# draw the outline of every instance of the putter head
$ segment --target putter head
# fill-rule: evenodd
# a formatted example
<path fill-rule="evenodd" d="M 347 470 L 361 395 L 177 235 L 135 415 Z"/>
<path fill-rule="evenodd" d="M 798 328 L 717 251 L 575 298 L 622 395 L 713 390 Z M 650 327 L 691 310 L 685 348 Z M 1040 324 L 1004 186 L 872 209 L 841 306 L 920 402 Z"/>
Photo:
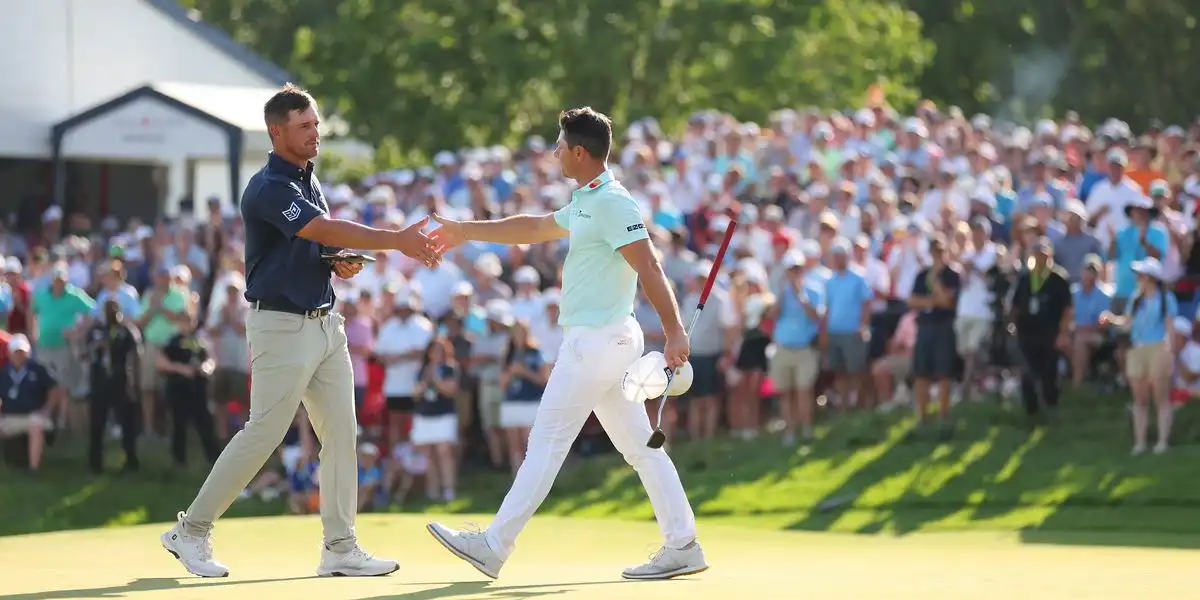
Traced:
<path fill-rule="evenodd" d="M 648 440 L 647 445 L 649 448 L 658 449 L 662 447 L 666 440 L 666 434 L 660 429 L 656 429 Z"/>

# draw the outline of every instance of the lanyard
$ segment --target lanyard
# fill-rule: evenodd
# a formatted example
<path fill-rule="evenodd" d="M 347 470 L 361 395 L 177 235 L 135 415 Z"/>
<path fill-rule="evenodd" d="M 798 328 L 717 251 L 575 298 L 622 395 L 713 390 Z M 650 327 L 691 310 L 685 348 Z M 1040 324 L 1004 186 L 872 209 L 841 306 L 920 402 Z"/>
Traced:
<path fill-rule="evenodd" d="M 1044 276 L 1035 269 L 1030 272 L 1030 286 L 1033 294 L 1038 294 L 1048 278 L 1048 274 Z"/>
<path fill-rule="evenodd" d="M 10 377 L 14 387 L 19 387 L 28 373 L 28 369 L 27 366 L 23 367 L 18 371 L 10 365 L 9 369 L 10 373 Z"/>

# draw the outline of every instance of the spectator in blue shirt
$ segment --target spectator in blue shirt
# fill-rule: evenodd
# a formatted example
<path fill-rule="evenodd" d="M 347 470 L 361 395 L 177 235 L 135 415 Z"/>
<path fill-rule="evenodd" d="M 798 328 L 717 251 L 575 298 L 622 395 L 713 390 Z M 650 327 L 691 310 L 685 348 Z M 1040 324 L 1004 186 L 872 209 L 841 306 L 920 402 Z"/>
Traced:
<path fill-rule="evenodd" d="M 1137 278 L 1132 268 L 1134 262 L 1149 258 L 1154 258 L 1161 261 L 1168 253 L 1169 235 L 1163 224 L 1152 221 L 1158 216 L 1158 210 L 1148 198 L 1142 197 L 1125 207 L 1126 214 L 1130 220 L 1130 225 L 1119 231 L 1115 237 L 1112 251 L 1114 255 L 1116 272 L 1114 276 L 1115 284 L 1113 299 L 1113 311 L 1118 314 L 1123 314 L 1130 298 L 1136 292 Z"/>
<path fill-rule="evenodd" d="M 96 297 L 96 305 L 93 311 L 93 317 L 97 319 L 104 319 L 104 306 L 109 298 L 114 298 L 120 307 L 121 313 L 130 319 L 138 319 L 140 315 L 141 305 L 139 293 L 133 286 L 125 282 L 125 270 L 120 261 L 113 261 L 109 264 L 102 266 L 98 275 L 102 286 Z"/>
<path fill-rule="evenodd" d="M 871 313 L 869 304 L 873 298 L 873 293 L 861 271 L 849 265 L 849 243 L 840 238 L 831 246 L 831 275 L 826 284 L 824 296 L 827 308 L 825 317 L 826 345 L 828 368 L 837 375 L 836 387 L 843 408 L 851 406 L 854 393 L 869 408 L 862 385 L 868 365 L 868 352 L 869 328 Z"/>
<path fill-rule="evenodd" d="M 1179 313 L 1175 296 L 1162 283 L 1162 265 L 1155 257 L 1133 262 L 1131 269 L 1136 275 L 1136 295 L 1132 298 L 1127 316 L 1116 316 L 1109 312 L 1102 314 L 1101 322 L 1129 328 L 1132 347 L 1126 354 L 1125 372 L 1134 399 L 1132 415 L 1135 442 L 1132 452 L 1135 456 L 1145 451 L 1148 426 L 1148 408 L 1152 396 L 1157 409 L 1158 440 L 1153 452 L 1160 454 L 1166 451 L 1174 410 L 1170 400 L 1170 390 L 1174 359 L 1170 341 L 1173 337 L 1174 319 Z"/>
<path fill-rule="evenodd" d="M 1101 315 L 1110 309 L 1112 296 L 1109 286 L 1101 285 L 1098 279 L 1103 268 L 1103 262 L 1098 254 L 1089 254 L 1083 259 L 1080 280 L 1073 288 L 1074 330 L 1072 345 L 1072 380 L 1075 388 L 1081 387 L 1088 370 L 1093 352 L 1105 341 L 1106 336 L 1101 323 Z"/>
<path fill-rule="evenodd" d="M 359 463 L 358 474 L 358 512 L 364 512 L 379 504 L 381 497 L 383 476 L 379 461 L 379 449 L 374 443 L 364 442 L 358 448 Z M 381 498 L 386 503 L 386 495 Z"/>
<path fill-rule="evenodd" d="M 820 370 L 821 358 L 817 347 L 825 306 L 820 287 L 806 275 L 806 257 L 800 250 L 789 250 L 782 259 L 786 279 L 776 292 L 777 302 L 772 310 L 775 321 L 774 339 L 775 353 L 770 363 L 770 375 L 780 397 L 782 415 L 786 424 L 784 440 L 787 445 L 795 444 L 797 427 L 801 428 L 801 435 L 806 439 L 811 439 L 813 432 L 813 388 Z"/>

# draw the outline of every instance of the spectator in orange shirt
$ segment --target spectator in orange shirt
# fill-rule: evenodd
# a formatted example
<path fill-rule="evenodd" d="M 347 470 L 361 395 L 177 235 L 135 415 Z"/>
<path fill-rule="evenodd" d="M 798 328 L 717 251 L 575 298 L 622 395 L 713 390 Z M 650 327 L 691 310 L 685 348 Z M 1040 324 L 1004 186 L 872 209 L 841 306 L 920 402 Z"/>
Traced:
<path fill-rule="evenodd" d="M 1151 182 L 1164 178 L 1163 173 L 1152 166 L 1158 152 L 1152 140 L 1146 138 L 1142 138 L 1137 141 L 1131 153 L 1131 164 L 1126 173 L 1127 177 L 1137 183 L 1144 194 L 1148 194 Z"/>

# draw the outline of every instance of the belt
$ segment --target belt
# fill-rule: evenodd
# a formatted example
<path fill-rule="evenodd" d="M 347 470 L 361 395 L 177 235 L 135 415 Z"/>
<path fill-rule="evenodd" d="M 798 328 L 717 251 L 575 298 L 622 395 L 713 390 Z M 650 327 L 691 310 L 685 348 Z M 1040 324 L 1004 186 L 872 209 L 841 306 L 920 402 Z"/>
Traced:
<path fill-rule="evenodd" d="M 259 300 L 251 302 L 251 305 L 255 310 L 280 312 L 302 316 L 307 319 L 315 319 L 324 317 L 331 313 L 332 309 L 332 305 L 313 309 L 304 309 L 291 305 Z"/>

